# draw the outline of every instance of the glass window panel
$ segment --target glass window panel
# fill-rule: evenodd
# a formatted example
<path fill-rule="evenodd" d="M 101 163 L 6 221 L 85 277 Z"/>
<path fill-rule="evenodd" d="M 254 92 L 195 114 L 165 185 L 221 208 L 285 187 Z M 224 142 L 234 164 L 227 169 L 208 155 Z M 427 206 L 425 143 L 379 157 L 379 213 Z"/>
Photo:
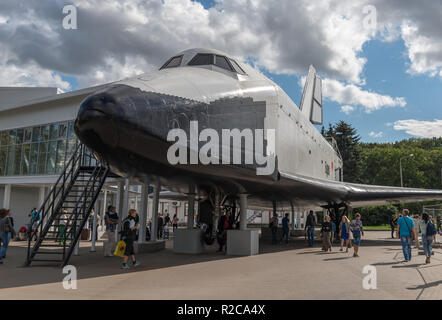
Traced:
<path fill-rule="evenodd" d="M 27 175 L 29 174 L 30 162 L 30 153 L 31 145 L 29 144 L 24 144 L 22 153 L 23 153 L 22 165 L 21 174 L 23 175 Z"/>
<path fill-rule="evenodd" d="M 209 65 L 213 64 L 213 55 L 211 54 L 198 54 L 187 64 L 191 66 L 204 65 Z"/>
<path fill-rule="evenodd" d="M 57 147 L 56 166 L 56 173 L 61 173 L 64 167 L 65 157 L 66 141 L 64 140 L 61 140 L 57 141 Z"/>
<path fill-rule="evenodd" d="M 5 146 L 1 146 L 0 149 L 0 176 L 4 176 L 6 174 L 7 156 L 7 147 Z"/>
<path fill-rule="evenodd" d="M 50 131 L 49 138 L 50 140 L 54 140 L 57 139 L 58 135 L 58 124 L 51 124 L 50 127 Z"/>
<path fill-rule="evenodd" d="M 31 140 L 32 134 L 32 130 L 31 128 L 28 128 L 24 129 L 24 139 L 23 137 L 24 142 L 30 142 Z"/>
<path fill-rule="evenodd" d="M 74 126 L 74 122 L 72 121 L 68 123 L 68 137 L 69 139 L 77 137 L 75 135 Z"/>
<path fill-rule="evenodd" d="M 22 155 L 22 145 L 17 145 L 15 150 L 14 167 L 14 175 L 20 175 L 21 173 L 20 174 Z"/>
<path fill-rule="evenodd" d="M 7 164 L 6 171 L 6 175 L 13 175 L 14 173 L 15 154 L 16 146 L 14 145 L 12 145 L 8 147 Z"/>
<path fill-rule="evenodd" d="M 245 74 L 244 70 L 241 68 L 237 62 L 231 59 L 229 59 L 236 72 L 240 74 Z"/>
<path fill-rule="evenodd" d="M 4 145 L 8 145 L 9 138 L 8 131 L 2 131 L 0 134 L 0 139 L 1 145 L 6 146 Z"/>
<path fill-rule="evenodd" d="M 46 172 L 49 174 L 53 174 L 55 169 L 56 153 L 57 142 L 53 141 L 51 141 L 50 143 L 49 141 L 49 146 L 47 156 L 47 163 Z"/>
<path fill-rule="evenodd" d="M 173 57 L 167 64 L 162 67 L 161 68 L 161 69 L 168 68 L 177 67 L 181 65 L 182 57 L 184 56 L 180 55 L 182 56 Z"/>
<path fill-rule="evenodd" d="M 47 151 L 48 143 L 44 142 L 40 142 L 39 145 L 38 165 L 38 174 L 42 174 L 46 173 L 46 163 Z"/>
<path fill-rule="evenodd" d="M 58 138 L 66 138 L 67 131 L 67 127 L 66 123 L 61 123 L 60 125 L 59 123 L 58 134 Z"/>
<path fill-rule="evenodd" d="M 41 135 L 41 127 L 34 127 L 32 130 L 32 140 L 33 142 L 37 142 L 42 140 Z"/>
<path fill-rule="evenodd" d="M 16 136 L 16 130 L 10 130 L 9 133 L 9 144 L 15 144 Z"/>
<path fill-rule="evenodd" d="M 37 167 L 38 169 L 38 150 L 39 144 L 37 143 L 33 143 L 32 145 L 31 143 L 30 160 L 30 168 L 29 173 L 32 174 L 37 174 L 38 172 Z"/>
<path fill-rule="evenodd" d="M 226 58 L 223 56 L 216 55 L 216 60 L 215 65 L 221 68 L 231 71 L 233 71 L 228 62 Z"/>
<path fill-rule="evenodd" d="M 23 142 L 23 138 L 24 130 L 22 129 L 17 129 L 16 140 L 15 144 L 22 144 Z"/>
<path fill-rule="evenodd" d="M 49 132 L 50 126 L 48 125 L 46 125 L 41 127 L 41 133 L 42 141 L 46 141 L 49 140 Z"/>

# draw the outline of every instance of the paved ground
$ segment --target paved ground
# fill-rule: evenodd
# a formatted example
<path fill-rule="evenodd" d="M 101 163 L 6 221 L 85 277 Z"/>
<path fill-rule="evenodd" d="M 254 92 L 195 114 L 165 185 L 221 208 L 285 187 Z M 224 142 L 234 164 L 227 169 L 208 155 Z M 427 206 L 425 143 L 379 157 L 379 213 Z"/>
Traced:
<path fill-rule="evenodd" d="M 173 253 L 171 240 L 167 245 L 167 249 L 158 253 L 143 254 L 138 257 L 142 265 L 134 269 L 124 270 L 119 269 L 120 259 L 115 257 L 107 258 L 102 257 L 100 241 L 96 253 L 89 253 L 89 243 L 82 243 L 80 255 L 72 258 L 70 263 L 77 267 L 78 277 L 77 290 L 64 290 L 61 282 L 64 276 L 60 268 L 49 266 L 22 267 L 26 251 L 24 243 L 12 243 L 4 264 L 0 266 L 0 299 L 219 299 L 442 299 L 442 250 L 437 248 L 431 264 L 425 265 L 423 256 L 419 256 L 414 248 L 412 261 L 404 264 L 399 240 L 389 239 L 390 233 L 385 231 L 368 231 L 360 249 L 360 258 L 352 258 L 352 248 L 349 253 L 340 252 L 336 244 L 331 253 L 322 253 L 320 247 L 305 248 L 303 239 L 292 240 L 288 246 L 283 245 L 273 246 L 267 243 L 261 243 L 261 255 L 247 257 L 230 257 L 215 252 L 216 247 L 212 246 L 205 255 L 181 255 Z M 365 265 L 374 265 L 377 270 L 377 290 L 364 290 L 362 286 L 363 275 L 362 270 Z"/>

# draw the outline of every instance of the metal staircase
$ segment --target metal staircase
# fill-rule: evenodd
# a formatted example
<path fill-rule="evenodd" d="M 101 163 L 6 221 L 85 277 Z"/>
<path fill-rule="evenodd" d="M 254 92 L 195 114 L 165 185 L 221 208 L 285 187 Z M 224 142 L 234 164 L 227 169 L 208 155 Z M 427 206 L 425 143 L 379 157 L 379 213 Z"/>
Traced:
<path fill-rule="evenodd" d="M 94 159 L 83 144 L 79 144 L 56 182 L 51 189 L 39 210 L 40 219 L 35 227 L 30 229 L 28 240 L 28 250 L 25 265 L 29 266 L 32 262 L 54 262 L 65 266 L 68 262 L 80 237 L 82 231 L 86 224 L 91 211 L 109 173 L 109 169 L 103 166 Z"/>

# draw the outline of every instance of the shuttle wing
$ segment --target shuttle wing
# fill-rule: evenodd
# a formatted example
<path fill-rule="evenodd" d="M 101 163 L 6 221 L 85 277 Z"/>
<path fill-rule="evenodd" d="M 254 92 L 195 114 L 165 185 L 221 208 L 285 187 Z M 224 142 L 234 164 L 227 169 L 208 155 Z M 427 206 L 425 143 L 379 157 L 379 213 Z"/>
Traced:
<path fill-rule="evenodd" d="M 286 192 L 294 198 L 309 200 L 319 205 L 324 205 L 330 203 L 339 203 L 343 202 L 354 207 L 359 207 L 371 205 L 380 205 L 389 203 L 408 202 L 414 202 L 426 200 L 442 200 L 442 190 L 430 189 L 408 188 L 385 186 L 381 186 L 358 184 L 327 180 L 318 179 L 304 176 L 285 173 L 281 173 L 281 178 L 279 183 L 281 183 Z"/>

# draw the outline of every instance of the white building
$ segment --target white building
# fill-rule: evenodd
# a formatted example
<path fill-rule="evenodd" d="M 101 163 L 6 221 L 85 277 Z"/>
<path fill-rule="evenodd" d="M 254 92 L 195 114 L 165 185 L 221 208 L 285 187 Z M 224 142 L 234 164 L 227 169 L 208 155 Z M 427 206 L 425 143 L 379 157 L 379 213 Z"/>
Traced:
<path fill-rule="evenodd" d="M 0 208 L 10 208 L 14 218 L 16 230 L 29 222 L 29 214 L 34 207 L 39 208 L 48 193 L 49 189 L 56 181 L 73 152 L 77 141 L 73 127 L 79 106 L 82 100 L 100 87 L 95 87 L 66 93 L 58 94 L 57 88 L 0 88 Z M 103 219 L 106 206 L 112 204 L 117 207 L 119 188 L 122 184 L 113 179 L 108 179 L 96 204 L 95 209 Z M 186 203 L 182 201 L 160 200 L 159 213 L 164 215 L 167 211 L 171 217 L 176 213 L 180 222 L 186 223 Z M 134 208 L 140 210 L 141 186 L 131 186 L 129 190 L 126 208 Z"/>

